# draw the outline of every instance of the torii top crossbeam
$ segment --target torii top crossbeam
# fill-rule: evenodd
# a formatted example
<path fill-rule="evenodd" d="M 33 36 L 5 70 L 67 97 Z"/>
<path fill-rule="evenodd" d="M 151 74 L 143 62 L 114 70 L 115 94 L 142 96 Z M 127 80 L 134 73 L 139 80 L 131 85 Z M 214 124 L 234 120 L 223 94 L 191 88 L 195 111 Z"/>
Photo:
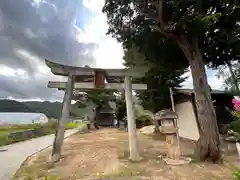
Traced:
<path fill-rule="evenodd" d="M 112 83 L 116 78 L 124 78 L 124 76 L 129 76 L 135 78 L 139 78 L 144 76 L 144 74 L 131 68 L 132 69 L 102 69 L 98 68 L 82 67 L 78 67 L 65 65 L 57 63 L 47 60 L 45 60 L 46 64 L 51 70 L 52 73 L 56 75 L 67 76 L 68 76 L 70 72 L 72 75 L 79 76 L 83 76 L 90 77 L 95 75 L 97 73 L 95 72 L 100 72 L 100 71 L 105 73 L 106 80 L 110 83 Z M 116 80 L 114 81 L 118 82 L 118 80 Z"/>
<path fill-rule="evenodd" d="M 57 63 L 46 60 L 46 65 L 50 68 L 52 73 L 56 75 L 67 76 L 72 75 L 74 78 L 74 89 L 81 89 L 85 91 L 96 88 L 111 89 L 124 89 L 124 79 L 126 76 L 134 78 L 132 80 L 132 89 L 137 90 L 143 90 L 147 89 L 146 85 L 145 84 L 141 84 L 141 80 L 140 78 L 145 74 L 140 72 L 133 69 L 102 69 L 98 68 L 80 67 L 70 66 Z M 65 88 L 66 86 L 66 82 L 59 82 L 49 81 L 48 86 L 50 88 L 66 89 Z M 104 82 L 106 81 L 107 83 Z"/>

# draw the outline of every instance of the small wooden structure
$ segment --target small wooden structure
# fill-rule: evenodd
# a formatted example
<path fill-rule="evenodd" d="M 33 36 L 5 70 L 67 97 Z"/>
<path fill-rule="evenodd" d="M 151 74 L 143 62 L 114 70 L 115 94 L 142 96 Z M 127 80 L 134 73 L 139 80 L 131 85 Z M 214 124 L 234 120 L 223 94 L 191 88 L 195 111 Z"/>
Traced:
<path fill-rule="evenodd" d="M 136 133 L 136 127 L 134 115 L 133 111 L 132 94 L 132 90 L 143 90 L 147 89 L 146 84 L 140 84 L 140 80 L 133 81 L 132 85 L 132 78 L 136 79 L 144 75 L 132 69 L 100 69 L 85 67 L 77 67 L 64 65 L 56 63 L 46 60 L 46 65 L 50 68 L 52 73 L 56 75 L 59 75 L 68 77 L 67 82 L 54 82 L 52 81 L 48 82 L 48 88 L 57 88 L 65 91 L 62 107 L 62 114 L 60 119 L 58 122 L 58 127 L 55 136 L 54 145 L 53 143 L 52 160 L 57 161 L 60 159 L 61 149 L 63 143 L 65 128 L 65 123 L 69 117 L 70 107 L 72 101 L 70 100 L 80 98 L 76 95 L 73 96 L 73 91 L 77 89 L 82 92 L 94 89 L 100 89 L 125 90 L 127 113 L 128 126 L 129 142 L 129 147 L 130 155 L 129 159 L 136 161 L 140 159 L 140 158 L 137 146 Z"/>
<path fill-rule="evenodd" d="M 97 114 L 96 118 L 97 122 L 97 125 L 102 126 L 114 126 L 115 111 L 114 110 L 112 107 L 111 108 L 108 101 L 102 104 L 104 105 L 101 106 L 96 108 Z"/>
<path fill-rule="evenodd" d="M 168 148 L 168 158 L 176 160 L 177 159 L 179 159 L 180 155 L 180 151 L 178 147 L 177 131 L 177 127 L 175 121 L 178 117 L 178 116 L 174 111 L 168 110 L 161 110 L 155 114 L 154 119 L 157 121 L 161 121 L 161 124 L 160 131 L 165 135 L 166 139 L 166 144 Z"/>

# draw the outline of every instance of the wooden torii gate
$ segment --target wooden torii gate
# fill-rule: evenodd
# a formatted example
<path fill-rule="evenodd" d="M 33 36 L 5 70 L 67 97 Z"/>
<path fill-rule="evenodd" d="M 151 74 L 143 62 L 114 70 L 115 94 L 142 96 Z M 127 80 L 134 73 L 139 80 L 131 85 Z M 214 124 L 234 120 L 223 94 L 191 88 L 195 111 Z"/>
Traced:
<path fill-rule="evenodd" d="M 72 98 L 76 99 L 78 97 L 73 97 L 73 90 L 78 90 L 82 92 L 94 89 L 101 89 L 118 90 L 120 91 L 124 89 L 125 90 L 127 113 L 128 129 L 130 160 L 136 161 L 140 160 L 140 158 L 137 146 L 136 127 L 134 114 L 133 109 L 132 94 L 132 90 L 147 90 L 147 84 L 142 84 L 138 81 L 132 83 L 132 78 L 138 78 L 142 77 L 142 73 L 129 69 L 101 69 L 85 67 L 77 67 L 59 64 L 46 60 L 45 63 L 50 68 L 52 73 L 56 75 L 67 76 L 68 78 L 67 82 L 60 82 L 48 81 L 48 88 L 57 88 L 61 90 L 65 90 L 64 99 L 63 98 L 61 117 L 59 120 L 57 129 L 53 145 L 52 156 L 52 160 L 55 162 L 60 160 L 61 152 L 61 148 L 63 143 L 65 130 L 65 125 L 69 117 L 71 102 Z"/>

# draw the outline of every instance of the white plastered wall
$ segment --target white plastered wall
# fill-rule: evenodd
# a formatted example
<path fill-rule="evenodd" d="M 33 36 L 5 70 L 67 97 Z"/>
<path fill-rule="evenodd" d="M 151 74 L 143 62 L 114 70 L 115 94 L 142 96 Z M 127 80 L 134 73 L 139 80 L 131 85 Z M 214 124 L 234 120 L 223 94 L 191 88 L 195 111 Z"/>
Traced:
<path fill-rule="evenodd" d="M 196 140 L 195 141 L 199 139 L 199 133 L 197 124 L 196 119 L 194 112 L 193 106 L 191 101 L 184 101 L 186 102 L 177 103 L 175 106 L 175 110 L 177 113 L 179 117 L 178 121 L 177 122 L 179 129 L 179 136 L 185 138 L 192 140 Z"/>

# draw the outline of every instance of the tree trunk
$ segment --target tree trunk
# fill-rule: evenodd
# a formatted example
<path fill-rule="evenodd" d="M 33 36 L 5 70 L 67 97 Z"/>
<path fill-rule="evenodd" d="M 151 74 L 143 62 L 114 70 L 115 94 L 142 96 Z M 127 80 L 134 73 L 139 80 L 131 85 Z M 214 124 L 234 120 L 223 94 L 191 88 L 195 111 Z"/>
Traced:
<path fill-rule="evenodd" d="M 239 95 L 240 92 L 238 84 L 238 81 L 236 77 L 232 68 L 232 66 L 231 62 L 226 62 L 227 65 L 229 69 L 231 76 L 232 83 L 235 87 L 235 89 Z"/>
<path fill-rule="evenodd" d="M 193 82 L 194 89 L 195 95 L 195 101 L 197 109 L 197 119 L 199 126 L 199 131 L 200 137 L 198 141 L 198 150 L 200 160 L 204 161 L 208 161 L 217 162 L 220 158 L 220 144 L 219 133 L 215 111 L 212 100 L 210 92 L 210 88 L 207 81 L 207 77 L 204 65 L 205 65 L 203 59 L 202 54 L 199 47 L 197 38 L 193 38 L 189 41 L 188 37 L 182 36 L 177 42 L 180 47 L 184 53 L 190 65 Z"/>

